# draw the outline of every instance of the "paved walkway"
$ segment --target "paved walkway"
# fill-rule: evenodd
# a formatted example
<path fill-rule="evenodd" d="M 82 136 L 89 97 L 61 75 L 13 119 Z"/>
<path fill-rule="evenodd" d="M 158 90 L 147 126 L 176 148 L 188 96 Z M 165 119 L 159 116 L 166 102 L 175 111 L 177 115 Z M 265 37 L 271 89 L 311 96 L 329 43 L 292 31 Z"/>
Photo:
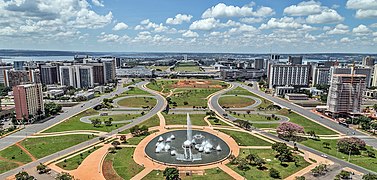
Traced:
<path fill-rule="evenodd" d="M 218 167 L 226 173 L 232 177 L 237 180 L 244 180 L 245 178 L 234 171 L 230 168 L 224 164 L 220 164 Z"/>

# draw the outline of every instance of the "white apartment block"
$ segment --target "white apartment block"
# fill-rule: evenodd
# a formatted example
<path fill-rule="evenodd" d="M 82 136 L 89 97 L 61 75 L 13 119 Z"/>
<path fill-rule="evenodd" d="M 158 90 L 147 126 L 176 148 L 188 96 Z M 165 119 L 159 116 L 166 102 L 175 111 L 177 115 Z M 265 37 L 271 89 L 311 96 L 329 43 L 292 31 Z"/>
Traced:
<path fill-rule="evenodd" d="M 273 88 L 277 86 L 309 86 L 310 66 L 308 65 L 294 64 L 290 65 L 284 64 L 270 64 L 269 72 L 268 76 L 269 82 L 269 88 Z"/>

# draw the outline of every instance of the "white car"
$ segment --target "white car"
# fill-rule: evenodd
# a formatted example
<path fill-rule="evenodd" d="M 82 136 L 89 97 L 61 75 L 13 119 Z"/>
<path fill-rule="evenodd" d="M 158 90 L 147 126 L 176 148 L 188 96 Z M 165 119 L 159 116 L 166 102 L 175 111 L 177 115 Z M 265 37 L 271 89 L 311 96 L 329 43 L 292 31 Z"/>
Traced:
<path fill-rule="evenodd" d="M 328 156 L 324 154 L 321 154 L 321 157 L 326 158 L 328 158 Z"/>

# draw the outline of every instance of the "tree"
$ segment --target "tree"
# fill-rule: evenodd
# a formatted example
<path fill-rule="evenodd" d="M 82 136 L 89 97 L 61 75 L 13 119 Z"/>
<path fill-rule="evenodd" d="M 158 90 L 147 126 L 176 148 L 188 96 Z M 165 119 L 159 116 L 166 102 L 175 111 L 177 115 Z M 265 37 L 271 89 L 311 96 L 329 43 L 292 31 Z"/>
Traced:
<path fill-rule="evenodd" d="M 60 173 L 59 173 L 55 179 L 58 180 L 72 180 L 75 178 L 73 176 L 68 173 L 64 172 Z"/>
<path fill-rule="evenodd" d="M 336 175 L 335 179 L 340 179 L 338 180 L 343 179 L 352 179 L 350 178 L 351 176 L 351 172 L 343 170 L 341 170 L 341 172 L 337 175 Z"/>
<path fill-rule="evenodd" d="M 358 138 L 354 137 L 350 137 L 352 138 L 345 138 L 338 140 L 337 145 L 338 151 L 348 154 L 348 153 L 353 154 L 360 154 L 360 150 L 364 150 L 366 145 L 366 143 L 362 140 Z"/>
<path fill-rule="evenodd" d="M 238 119 L 238 120 L 233 121 L 237 124 L 242 128 L 247 129 L 251 129 L 252 125 L 249 121 L 241 120 Z"/>
<path fill-rule="evenodd" d="M 303 176 L 299 176 L 295 177 L 295 180 L 303 180 L 307 179 Z"/>
<path fill-rule="evenodd" d="M 254 161 L 255 165 L 259 168 L 257 169 L 260 169 L 264 168 L 264 164 L 266 163 L 263 159 L 258 156 L 256 156 L 258 157 L 254 159 Z"/>
<path fill-rule="evenodd" d="M 374 135 L 377 130 L 377 120 L 375 120 L 371 122 L 370 125 L 370 129 L 374 130 L 373 131 L 373 133 Z"/>
<path fill-rule="evenodd" d="M 278 135 L 284 138 L 290 138 L 295 137 L 297 133 L 304 133 L 304 128 L 301 126 L 291 122 L 283 122 L 277 127 L 277 131 Z"/>
<path fill-rule="evenodd" d="M 277 160 L 278 159 L 282 165 L 283 162 L 290 162 L 294 161 L 294 157 L 291 150 L 290 150 L 288 146 L 284 143 L 276 142 L 278 143 L 276 143 L 272 145 L 272 149 L 278 152 L 278 154 L 276 156 Z"/>
<path fill-rule="evenodd" d="M 325 148 L 329 149 L 330 143 L 328 142 L 323 142 L 324 148 Z"/>
<path fill-rule="evenodd" d="M 95 127 L 97 127 L 101 125 L 103 123 L 98 119 L 93 119 L 92 121 L 91 119 L 91 124 Z"/>
<path fill-rule="evenodd" d="M 237 168 L 243 171 L 249 170 L 250 168 L 248 165 L 247 160 L 244 158 L 240 159 L 239 158 Z"/>
<path fill-rule="evenodd" d="M 327 171 L 327 165 L 325 164 L 321 164 L 317 166 L 310 171 L 312 172 L 314 176 L 321 175 L 325 174 Z"/>
<path fill-rule="evenodd" d="M 119 141 L 114 141 L 110 144 L 113 145 L 114 148 L 117 149 L 119 148 L 117 147 L 121 144 L 120 143 Z"/>
<path fill-rule="evenodd" d="M 117 150 L 113 147 L 109 147 L 108 149 L 109 153 L 115 153 L 116 151 L 114 150 Z"/>
<path fill-rule="evenodd" d="M 29 175 L 27 172 L 23 171 L 18 173 L 15 175 L 16 180 L 35 180 L 35 179 L 34 177 Z"/>
<path fill-rule="evenodd" d="M 367 173 L 369 174 L 364 174 L 362 178 L 364 180 L 377 180 L 377 174 Z"/>
<path fill-rule="evenodd" d="M 47 168 L 47 166 L 41 163 L 36 167 L 39 174 L 41 174 L 49 172 L 51 169 Z"/>
<path fill-rule="evenodd" d="M 181 179 L 179 177 L 179 170 L 176 168 L 167 167 L 163 172 L 163 176 L 167 179 L 165 180 L 177 180 Z"/>
<path fill-rule="evenodd" d="M 109 119 L 104 121 L 104 124 L 107 126 L 112 126 L 112 124 L 113 118 L 110 117 Z"/>
<path fill-rule="evenodd" d="M 280 178 L 280 174 L 279 171 L 273 168 L 272 167 L 269 171 L 269 173 L 270 177 L 275 178 Z"/>
<path fill-rule="evenodd" d="M 121 135 L 120 137 L 120 141 L 122 141 L 122 143 L 127 143 L 127 136 L 125 135 Z"/>
<path fill-rule="evenodd" d="M 47 102 L 49 103 L 45 103 L 44 106 L 44 111 L 46 112 L 44 112 L 46 116 L 55 115 L 59 113 L 62 109 L 62 106 L 53 102 Z"/>

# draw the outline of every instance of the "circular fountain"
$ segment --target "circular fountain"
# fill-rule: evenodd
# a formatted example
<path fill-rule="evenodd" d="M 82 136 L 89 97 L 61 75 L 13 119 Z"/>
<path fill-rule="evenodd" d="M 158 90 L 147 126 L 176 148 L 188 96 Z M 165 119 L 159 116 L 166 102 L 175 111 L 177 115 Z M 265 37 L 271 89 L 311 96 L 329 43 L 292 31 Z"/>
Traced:
<path fill-rule="evenodd" d="M 204 131 L 194 130 L 191 129 L 191 121 L 188 113 L 187 116 L 187 130 L 176 130 L 165 133 L 158 136 L 151 140 L 146 146 L 145 151 L 146 155 L 154 161 L 157 162 L 171 165 L 184 166 L 207 164 L 215 163 L 225 159 L 230 155 L 230 149 L 228 145 L 221 139 L 215 135 Z"/>

